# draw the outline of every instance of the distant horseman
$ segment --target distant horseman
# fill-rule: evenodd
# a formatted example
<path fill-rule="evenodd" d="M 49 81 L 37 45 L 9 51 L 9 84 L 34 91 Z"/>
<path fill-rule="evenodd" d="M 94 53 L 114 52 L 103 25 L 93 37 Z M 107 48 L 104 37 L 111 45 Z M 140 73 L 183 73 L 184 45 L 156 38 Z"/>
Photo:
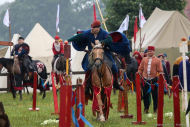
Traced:
<path fill-rule="evenodd" d="M 30 50 L 30 48 L 28 44 L 24 43 L 24 39 L 23 37 L 19 37 L 18 42 L 19 43 L 15 45 L 11 53 L 11 56 L 13 56 L 19 60 L 21 73 L 24 73 L 22 72 L 26 73 L 26 79 L 29 80 L 29 63 L 30 65 L 29 60 L 30 62 L 32 61 L 30 56 L 28 55 Z"/>

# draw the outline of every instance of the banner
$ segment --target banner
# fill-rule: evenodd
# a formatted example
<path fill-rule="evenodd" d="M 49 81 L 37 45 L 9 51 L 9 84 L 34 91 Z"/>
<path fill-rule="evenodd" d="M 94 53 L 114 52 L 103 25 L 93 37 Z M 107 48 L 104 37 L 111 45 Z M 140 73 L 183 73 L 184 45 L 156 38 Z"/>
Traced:
<path fill-rule="evenodd" d="M 123 31 L 124 31 L 128 30 L 129 20 L 129 16 L 127 15 L 126 17 L 120 26 L 120 28 L 116 31 L 123 33 Z"/>

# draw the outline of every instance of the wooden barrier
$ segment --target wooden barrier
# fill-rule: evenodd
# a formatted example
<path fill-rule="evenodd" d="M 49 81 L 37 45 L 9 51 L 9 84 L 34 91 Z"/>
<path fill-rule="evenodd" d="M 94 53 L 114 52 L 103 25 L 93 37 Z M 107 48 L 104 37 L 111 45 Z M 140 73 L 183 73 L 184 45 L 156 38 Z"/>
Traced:
<path fill-rule="evenodd" d="M 35 71 L 33 75 L 33 107 L 28 109 L 31 111 L 39 111 L 39 108 L 36 108 L 36 99 L 37 93 L 36 95 L 37 89 L 37 72 Z"/>
<path fill-rule="evenodd" d="M 76 96 L 76 105 L 77 113 L 76 117 L 79 118 L 80 109 L 78 108 L 77 107 L 80 102 L 83 106 L 82 110 L 82 114 L 85 118 L 85 88 L 82 82 L 82 79 L 78 78 L 77 81 Z M 79 126 L 80 127 L 85 127 L 85 123 L 80 119 L 78 120 Z"/>
<path fill-rule="evenodd" d="M 71 101 L 72 89 L 72 85 L 68 83 L 70 82 L 68 82 L 70 77 L 71 76 L 66 76 L 66 83 L 64 86 L 63 81 L 63 75 L 59 75 L 59 79 L 61 87 L 60 88 L 60 114 L 59 123 L 59 127 L 70 127 L 71 125 Z"/>
<path fill-rule="evenodd" d="M 124 99 L 124 115 L 120 115 L 121 118 L 133 118 L 133 115 L 128 113 L 128 90 L 127 85 L 128 87 L 127 82 L 127 78 L 126 80 L 124 74 L 125 76 L 125 71 L 122 69 L 118 70 L 120 71 L 120 76 L 122 76 L 122 86 L 124 87 L 124 91 L 122 92 Z M 121 103 L 120 104 L 121 106 Z"/>
<path fill-rule="evenodd" d="M 174 113 L 174 127 L 180 127 L 181 126 L 180 115 L 180 106 L 179 91 L 179 78 L 177 76 L 173 76 L 173 86 L 172 84 L 173 90 L 173 99 Z"/>
<path fill-rule="evenodd" d="M 146 122 L 144 121 L 142 121 L 141 106 L 141 87 L 140 80 L 140 76 L 137 72 L 136 74 L 136 95 L 137 109 L 137 121 L 132 121 L 133 124 L 144 124 L 145 126 Z"/>
<path fill-rule="evenodd" d="M 164 97 L 164 85 L 165 83 L 164 74 L 160 74 L 159 77 L 158 85 L 159 83 L 158 88 L 158 103 L 157 118 L 157 127 L 163 127 L 163 111 Z"/>
<path fill-rule="evenodd" d="M 57 96 L 56 92 L 57 90 L 55 86 L 55 84 L 54 80 L 55 82 L 54 78 L 55 80 L 55 76 L 54 72 L 51 72 L 52 85 L 53 91 L 54 105 L 55 113 L 51 113 L 51 115 L 59 115 L 58 102 Z"/>

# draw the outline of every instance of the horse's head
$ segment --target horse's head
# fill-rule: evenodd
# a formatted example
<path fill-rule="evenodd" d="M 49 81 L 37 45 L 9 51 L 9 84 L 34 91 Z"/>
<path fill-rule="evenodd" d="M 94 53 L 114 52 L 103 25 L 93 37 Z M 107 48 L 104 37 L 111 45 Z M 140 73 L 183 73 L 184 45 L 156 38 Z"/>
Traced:
<path fill-rule="evenodd" d="M 101 69 L 100 68 L 103 63 L 104 50 L 103 49 L 105 45 L 104 41 L 102 44 L 93 45 L 95 44 L 91 43 L 91 44 L 93 48 L 93 49 L 90 55 L 91 55 L 91 60 L 92 60 L 94 64 L 97 69 Z"/>
<path fill-rule="evenodd" d="M 57 70 L 62 72 L 66 71 L 66 58 L 65 60 L 64 56 L 60 55 L 58 60 L 56 64 L 56 68 Z"/>

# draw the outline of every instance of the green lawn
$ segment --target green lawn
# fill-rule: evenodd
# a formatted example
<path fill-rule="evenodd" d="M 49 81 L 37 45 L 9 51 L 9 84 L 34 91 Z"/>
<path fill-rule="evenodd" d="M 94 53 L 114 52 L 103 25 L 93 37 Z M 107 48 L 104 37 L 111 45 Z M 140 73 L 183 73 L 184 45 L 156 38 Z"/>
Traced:
<path fill-rule="evenodd" d="M 46 97 L 43 101 L 41 98 L 43 97 L 38 94 L 37 97 L 37 105 L 40 109 L 40 111 L 29 111 L 29 108 L 33 107 L 32 106 L 32 100 L 31 98 L 32 94 L 28 95 L 27 94 L 23 94 L 23 100 L 19 102 L 19 97 L 18 93 L 17 96 L 16 100 L 13 100 L 12 95 L 11 93 L 4 93 L 0 94 L 0 99 L 3 103 L 5 108 L 5 112 L 7 113 L 12 127 L 42 127 L 41 123 L 46 120 L 50 119 L 54 119 L 58 117 L 57 116 L 53 116 L 50 114 L 54 112 L 53 96 L 53 92 L 47 92 Z M 92 105 L 91 101 L 87 107 L 86 105 L 86 112 L 85 112 L 87 120 L 95 127 L 136 127 L 136 126 L 140 127 L 144 125 L 132 125 L 132 121 L 136 121 L 137 117 L 136 116 L 136 94 L 130 94 L 129 92 L 129 114 L 133 114 L 134 118 L 132 119 L 121 119 L 119 115 L 123 113 L 117 113 L 117 104 L 118 94 L 114 95 L 112 93 L 111 100 L 113 104 L 113 109 L 110 109 L 110 113 L 109 118 L 107 122 L 101 123 L 97 121 L 94 121 L 95 117 L 93 117 L 91 109 L 91 103 Z M 169 112 L 173 112 L 173 99 L 169 99 L 165 94 L 164 103 L 164 113 Z M 147 127 L 151 127 L 156 126 L 157 120 L 157 115 L 153 115 L 155 116 L 151 118 L 148 118 L 146 114 L 142 114 L 142 120 L 147 122 Z M 174 122 L 173 118 L 171 118 L 164 116 L 164 122 L 165 126 L 173 126 Z M 181 111 L 181 124 L 185 125 L 185 113 Z M 59 125 L 57 124 L 49 124 L 45 126 L 43 127 L 56 127 Z M 152 103 L 150 109 L 150 113 L 153 113 Z M 142 102 L 142 109 L 144 108 Z"/>

